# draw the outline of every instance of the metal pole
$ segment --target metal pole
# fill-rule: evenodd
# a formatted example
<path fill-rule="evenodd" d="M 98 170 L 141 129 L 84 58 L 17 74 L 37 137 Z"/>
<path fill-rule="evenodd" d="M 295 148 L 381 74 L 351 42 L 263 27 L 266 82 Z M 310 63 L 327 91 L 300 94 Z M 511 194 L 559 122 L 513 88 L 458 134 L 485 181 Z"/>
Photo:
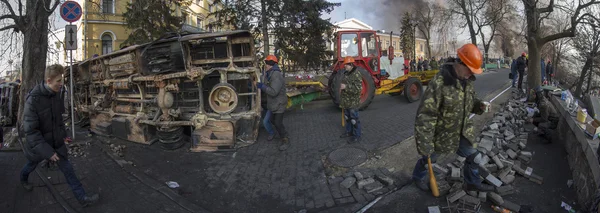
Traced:
<path fill-rule="evenodd" d="M 73 71 L 73 61 L 72 50 L 68 50 L 70 51 L 70 76 L 69 74 L 70 82 L 70 90 L 71 116 L 71 123 L 72 135 L 72 139 L 75 139 L 75 133 L 74 110 L 73 91 L 73 76 L 74 78 Z M 72 24 L 72 22 L 69 23 Z"/>

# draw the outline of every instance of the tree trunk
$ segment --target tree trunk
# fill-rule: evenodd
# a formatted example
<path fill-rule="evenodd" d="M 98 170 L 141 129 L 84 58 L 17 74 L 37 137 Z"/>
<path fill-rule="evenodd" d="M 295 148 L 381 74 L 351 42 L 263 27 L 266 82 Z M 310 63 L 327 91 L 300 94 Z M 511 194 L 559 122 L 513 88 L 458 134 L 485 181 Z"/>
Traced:
<path fill-rule="evenodd" d="M 46 68 L 46 62 L 48 47 L 48 28 L 49 24 L 48 13 L 45 8 L 51 8 L 50 1 L 27 0 L 26 4 L 27 24 L 24 31 L 22 66 L 22 75 L 20 91 L 20 95 L 17 126 L 20 127 L 22 122 L 24 105 L 27 94 L 36 84 L 42 82 L 44 77 L 44 73 Z"/>
<path fill-rule="evenodd" d="M 431 51 L 430 42 L 430 38 L 426 38 L 427 51 L 426 56 L 427 58 L 431 58 Z"/>
<path fill-rule="evenodd" d="M 261 11 L 262 27 L 264 51 L 264 55 L 265 57 L 270 54 L 269 49 L 270 44 L 269 43 L 268 21 L 267 16 L 267 5 L 266 0 L 261 0 Z"/>
<path fill-rule="evenodd" d="M 581 73 L 578 81 L 577 82 L 576 88 L 574 96 L 578 98 L 581 97 L 581 96 L 583 92 L 583 83 L 587 74 L 590 69 L 591 63 L 591 59 L 589 58 L 587 58 Z"/>
<path fill-rule="evenodd" d="M 544 43 L 537 43 L 541 39 L 539 31 L 539 27 L 537 25 L 539 18 L 539 13 L 536 8 L 532 8 L 526 7 L 525 11 L 527 19 L 527 43 L 529 55 L 528 74 L 527 81 L 528 89 L 533 89 L 541 85 L 541 63 L 540 65 L 541 55 L 540 50 Z M 536 5 L 534 2 L 530 4 Z"/>

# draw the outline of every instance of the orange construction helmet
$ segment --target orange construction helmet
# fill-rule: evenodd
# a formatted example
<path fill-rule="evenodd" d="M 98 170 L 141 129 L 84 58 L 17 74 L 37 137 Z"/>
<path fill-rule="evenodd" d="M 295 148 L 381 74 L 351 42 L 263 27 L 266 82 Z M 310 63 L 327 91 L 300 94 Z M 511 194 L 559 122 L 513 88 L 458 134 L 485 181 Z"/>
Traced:
<path fill-rule="evenodd" d="M 460 60 L 470 69 L 472 73 L 476 74 L 480 74 L 482 73 L 482 69 L 481 67 L 483 63 L 483 60 L 482 55 L 479 49 L 473 44 L 468 43 L 464 45 L 460 48 L 457 50 L 457 54 Z"/>
<path fill-rule="evenodd" d="M 272 55 L 268 55 L 265 60 L 266 61 L 272 61 L 276 63 L 278 63 L 278 60 L 276 56 Z"/>
<path fill-rule="evenodd" d="M 346 56 L 344 59 L 343 64 L 353 63 L 355 62 L 354 58 L 350 56 Z"/>

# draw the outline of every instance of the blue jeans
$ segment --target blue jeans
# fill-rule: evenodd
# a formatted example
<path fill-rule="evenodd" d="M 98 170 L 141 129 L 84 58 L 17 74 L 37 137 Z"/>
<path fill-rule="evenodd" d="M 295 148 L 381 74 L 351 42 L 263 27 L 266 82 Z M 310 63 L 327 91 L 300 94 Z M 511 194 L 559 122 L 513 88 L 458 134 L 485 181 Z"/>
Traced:
<path fill-rule="evenodd" d="M 272 117 L 273 113 L 269 110 L 265 110 L 267 109 L 263 110 L 264 116 L 263 121 L 263 125 L 270 136 L 275 134 L 272 123 L 271 122 Z"/>
<path fill-rule="evenodd" d="M 61 171 L 65 177 L 68 184 L 72 190 L 74 194 L 76 199 L 80 201 L 85 197 L 85 192 L 82 185 L 76 175 L 71 163 L 67 160 L 61 157 L 59 161 L 57 161 L 58 166 Z M 20 177 L 21 182 L 28 182 L 28 179 L 31 172 L 33 172 L 39 163 L 40 162 L 36 162 L 29 161 L 24 167 L 21 172 Z"/>
<path fill-rule="evenodd" d="M 512 83 L 512 87 L 514 87 L 517 80 L 518 74 L 516 70 L 511 70 L 512 76 L 513 76 Z"/>
<path fill-rule="evenodd" d="M 361 126 L 359 118 L 359 110 L 357 109 L 344 109 L 344 113 L 346 126 L 346 132 L 351 134 L 354 138 L 360 138 L 362 134 L 361 131 Z"/>
<path fill-rule="evenodd" d="M 458 149 L 456 153 L 458 155 L 466 158 L 465 163 L 463 170 L 464 174 L 463 174 L 465 182 L 468 184 L 479 186 L 482 181 L 479 175 L 479 168 L 478 164 L 474 162 L 475 156 L 479 153 L 472 145 L 467 139 L 461 136 Z M 413 180 L 423 180 L 428 173 L 427 164 L 427 156 L 423 156 L 422 158 L 418 160 L 413 171 Z M 432 163 L 434 163 L 437 158 L 437 156 L 434 152 L 431 157 Z"/>

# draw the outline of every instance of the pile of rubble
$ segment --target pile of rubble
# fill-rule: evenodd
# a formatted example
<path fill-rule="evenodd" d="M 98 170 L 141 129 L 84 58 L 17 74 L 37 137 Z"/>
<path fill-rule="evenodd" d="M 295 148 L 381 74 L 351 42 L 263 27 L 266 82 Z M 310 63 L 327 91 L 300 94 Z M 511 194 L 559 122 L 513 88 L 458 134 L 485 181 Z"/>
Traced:
<path fill-rule="evenodd" d="M 328 180 L 330 190 L 336 203 L 339 204 L 351 203 L 355 201 L 360 203 L 373 200 L 377 196 L 385 194 L 392 191 L 399 186 L 400 183 L 394 180 L 393 176 L 390 171 L 384 168 L 378 169 L 359 169 L 347 172 L 340 176 L 330 176 Z"/>
<path fill-rule="evenodd" d="M 68 144 L 69 149 L 68 150 L 68 155 L 72 157 L 85 157 L 87 156 L 87 152 L 86 151 L 88 145 L 89 147 L 89 142 L 87 143 L 74 143 Z"/>
<path fill-rule="evenodd" d="M 438 181 L 438 186 L 441 195 L 447 195 L 448 208 L 463 212 L 478 212 L 482 202 L 490 201 L 495 205 L 519 213 L 524 207 L 502 198 L 502 196 L 513 194 L 515 190 L 513 183 L 517 175 L 539 184 L 543 184 L 543 178 L 535 174 L 532 168 L 527 166 L 535 153 L 526 150 L 528 134 L 524 126 L 525 121 L 528 117 L 527 105 L 520 101 L 512 99 L 497 113 L 489 125 L 485 127 L 479 138 L 478 150 L 485 155 L 480 159 L 474 159 L 479 165 L 479 172 L 485 183 L 495 186 L 495 192 L 489 192 L 463 191 L 462 170 L 466 158 L 458 156 L 455 161 L 444 165 L 434 164 L 432 165 Z M 522 96 L 519 94 L 515 94 L 517 98 Z"/>
<path fill-rule="evenodd" d="M 124 149 L 127 147 L 124 145 L 117 145 L 108 143 L 110 144 L 109 146 L 113 153 L 114 153 L 120 157 L 123 157 L 124 155 Z"/>

